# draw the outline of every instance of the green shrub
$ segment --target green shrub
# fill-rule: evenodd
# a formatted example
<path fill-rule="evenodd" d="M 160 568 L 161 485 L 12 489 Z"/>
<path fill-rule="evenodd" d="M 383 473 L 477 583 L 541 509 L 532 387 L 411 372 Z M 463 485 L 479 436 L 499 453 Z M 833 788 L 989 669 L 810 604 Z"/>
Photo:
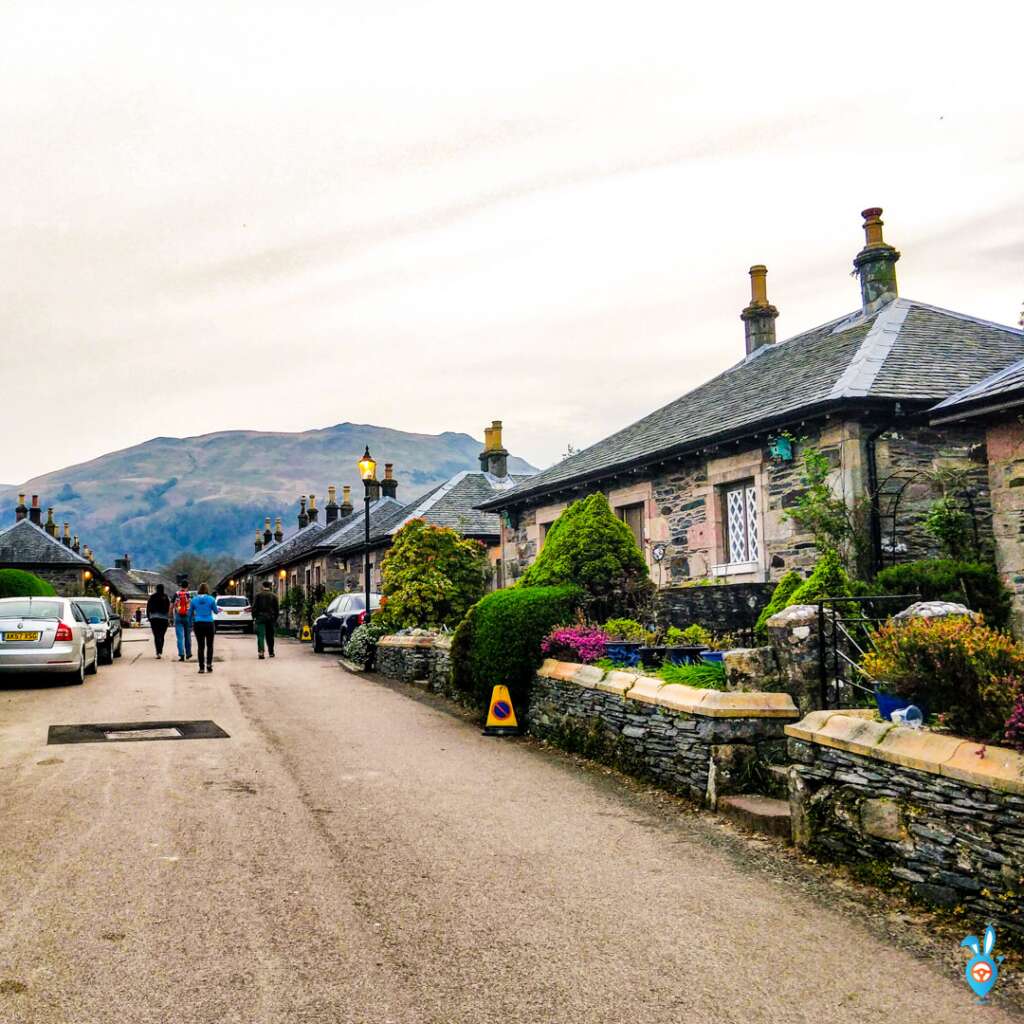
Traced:
<path fill-rule="evenodd" d="M 942 715 L 947 726 L 956 734 L 987 741 L 1001 739 L 1024 680 L 1024 649 L 1008 635 L 965 617 L 949 617 L 940 619 L 915 618 L 888 622 L 872 634 L 872 648 L 862 661 L 862 667 L 890 693 L 927 703 L 930 711 Z"/>
<path fill-rule="evenodd" d="M 11 597 L 54 596 L 57 592 L 47 581 L 29 572 L 16 569 L 0 569 L 0 598 Z"/>
<path fill-rule="evenodd" d="M 645 560 L 629 527 L 614 515 L 603 493 L 598 492 L 570 505 L 551 526 L 541 552 L 519 581 L 519 588 L 556 586 L 570 584 L 583 588 L 584 605 L 590 619 L 594 621 L 635 612 L 648 600 L 653 589 Z"/>
<path fill-rule="evenodd" d="M 344 656 L 351 661 L 365 669 L 373 668 L 377 641 L 390 632 L 387 623 L 381 618 L 374 616 L 370 622 L 357 626 L 353 631 L 343 650 Z"/>
<path fill-rule="evenodd" d="M 930 559 L 896 565 L 880 571 L 873 582 L 874 592 L 886 594 L 920 594 L 923 600 L 959 602 L 982 614 L 988 625 L 1000 628 L 1008 626 L 1010 615 L 1010 597 L 993 565 L 979 562 L 964 562 L 947 559 Z"/>
<path fill-rule="evenodd" d="M 790 569 L 779 581 L 768 602 L 762 610 L 755 625 L 755 636 L 761 640 L 767 639 L 767 622 L 769 618 L 781 611 L 789 605 L 792 594 L 805 582 L 798 572 Z"/>
<path fill-rule="evenodd" d="M 385 616 L 393 628 L 455 626 L 464 618 L 468 610 L 485 593 L 488 567 L 486 550 L 480 542 L 462 537 L 455 530 L 431 525 L 418 518 L 412 520 L 399 530 L 382 562 L 383 594 L 387 600 Z"/>
<path fill-rule="evenodd" d="M 711 631 L 699 624 L 693 624 L 683 629 L 671 625 L 664 634 L 664 643 L 668 645 L 681 646 L 698 646 L 712 648 L 715 641 Z"/>
<path fill-rule="evenodd" d="M 837 552 L 833 551 L 825 551 L 818 560 L 811 574 L 791 593 L 785 607 L 803 604 L 815 604 L 825 599 L 852 596 L 853 592 L 850 579 Z"/>
<path fill-rule="evenodd" d="M 627 618 L 613 618 L 604 622 L 601 628 L 609 640 L 625 642 L 646 642 L 651 636 L 641 623 L 635 620 Z"/>
<path fill-rule="evenodd" d="M 579 588 L 571 586 L 514 588 L 496 591 L 486 596 L 474 605 L 456 631 L 452 644 L 451 653 L 454 687 L 475 699 L 478 706 L 486 708 L 493 686 L 501 684 L 508 687 L 517 712 L 521 716 L 525 711 L 533 675 L 542 660 L 541 643 L 554 626 L 573 620 L 582 598 Z"/>

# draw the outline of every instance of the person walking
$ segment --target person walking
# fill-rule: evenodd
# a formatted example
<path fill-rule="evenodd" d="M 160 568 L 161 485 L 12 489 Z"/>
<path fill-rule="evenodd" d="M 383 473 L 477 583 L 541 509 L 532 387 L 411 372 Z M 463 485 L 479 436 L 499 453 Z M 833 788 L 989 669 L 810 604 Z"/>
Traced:
<path fill-rule="evenodd" d="M 197 643 L 197 654 L 199 665 L 199 673 L 212 672 L 213 653 L 215 632 L 214 617 L 216 609 L 216 601 L 209 593 L 206 583 L 200 583 L 196 597 L 192 600 L 190 610 Z"/>
<path fill-rule="evenodd" d="M 157 584 L 154 592 L 147 601 L 147 615 L 153 635 L 157 659 L 161 659 L 164 645 L 165 636 L 169 623 L 171 604 L 170 600 L 166 594 L 163 584 Z"/>
<path fill-rule="evenodd" d="M 185 661 L 190 659 L 192 655 L 191 620 L 190 609 L 191 601 L 187 581 L 182 580 L 180 588 L 175 595 L 173 603 L 174 621 L 179 661 Z"/>
<path fill-rule="evenodd" d="M 263 661 L 265 647 L 272 659 L 274 655 L 276 622 L 279 614 L 279 603 L 277 595 L 272 591 L 272 583 L 268 580 L 263 582 L 261 591 L 256 595 L 253 604 L 253 614 L 256 628 L 258 649 L 258 658 Z"/>

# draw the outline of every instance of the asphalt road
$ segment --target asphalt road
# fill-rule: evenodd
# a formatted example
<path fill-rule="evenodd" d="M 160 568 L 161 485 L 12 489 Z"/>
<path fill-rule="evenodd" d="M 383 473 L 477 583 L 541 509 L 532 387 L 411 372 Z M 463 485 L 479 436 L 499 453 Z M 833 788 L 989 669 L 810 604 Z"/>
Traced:
<path fill-rule="evenodd" d="M 395 689 L 349 674 L 305 646 L 283 642 L 276 660 L 257 662 L 252 638 L 219 638 L 214 674 L 198 676 L 194 663 L 154 660 L 149 643 L 126 644 L 124 659 L 78 687 L 0 685 L 0 1021 L 37 1024 L 282 1024 L 286 1022 L 588 1022 L 916 1022 L 962 1024 L 981 1011 L 989 1023 L 1013 1019 L 996 1006 L 980 1011 L 954 967 L 912 956 L 863 924 L 715 843 L 709 819 L 644 799 L 615 777 L 578 769 L 568 759 L 525 742 L 483 738 L 472 725 Z M 46 746 L 49 724 L 213 719 L 231 738 Z"/>

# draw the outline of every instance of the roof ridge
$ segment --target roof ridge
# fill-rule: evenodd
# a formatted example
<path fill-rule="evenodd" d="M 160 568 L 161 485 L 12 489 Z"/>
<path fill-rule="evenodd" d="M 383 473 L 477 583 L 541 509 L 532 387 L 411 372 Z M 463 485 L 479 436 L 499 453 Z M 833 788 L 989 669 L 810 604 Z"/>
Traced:
<path fill-rule="evenodd" d="M 932 411 L 965 402 L 974 397 L 980 396 L 1007 377 L 1012 375 L 1024 366 L 1024 357 L 1011 363 L 990 375 L 949 396 L 934 406 Z"/>
<path fill-rule="evenodd" d="M 68 556 L 70 561 L 76 561 L 88 565 L 93 564 L 78 552 L 51 535 L 40 526 L 34 523 L 28 517 L 15 522 L 0 530 L 0 536 L 10 532 L 17 528 L 24 526 L 34 531 L 47 540 L 50 544 L 54 545 Z"/>
<path fill-rule="evenodd" d="M 868 395 L 878 375 L 894 346 L 911 307 L 909 300 L 897 298 L 880 310 L 862 342 L 828 394 L 828 399 L 863 397 Z"/>
<path fill-rule="evenodd" d="M 470 470 L 463 470 L 451 477 L 421 499 L 417 499 L 420 503 L 415 509 L 401 520 L 392 530 L 396 530 L 410 521 L 426 512 L 445 496 L 474 471 Z"/>

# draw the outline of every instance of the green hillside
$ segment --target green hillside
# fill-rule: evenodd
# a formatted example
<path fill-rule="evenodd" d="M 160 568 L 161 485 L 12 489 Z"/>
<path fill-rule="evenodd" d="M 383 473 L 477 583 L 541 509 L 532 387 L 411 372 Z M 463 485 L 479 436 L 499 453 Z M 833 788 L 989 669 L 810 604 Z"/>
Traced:
<path fill-rule="evenodd" d="M 58 522 L 67 521 L 102 564 L 111 564 L 116 556 L 127 551 L 138 566 L 160 566 L 184 549 L 211 557 L 223 553 L 241 555 L 250 550 L 254 531 L 266 515 L 283 517 L 287 530 L 294 527 L 299 494 L 315 493 L 322 509 L 329 484 L 350 486 L 355 500 L 363 493 L 355 466 L 367 443 L 383 471 L 384 462 L 394 462 L 399 501 L 410 501 L 458 471 L 477 468 L 482 442 L 462 433 L 417 434 L 368 425 L 345 423 L 331 427 L 298 433 L 228 431 L 184 439 L 163 437 L 9 487 L 0 487 L 0 523 L 12 522 L 18 491 L 39 494 L 43 508 L 53 504 Z M 511 458 L 510 472 L 532 472 L 532 467 L 521 459 Z"/>

